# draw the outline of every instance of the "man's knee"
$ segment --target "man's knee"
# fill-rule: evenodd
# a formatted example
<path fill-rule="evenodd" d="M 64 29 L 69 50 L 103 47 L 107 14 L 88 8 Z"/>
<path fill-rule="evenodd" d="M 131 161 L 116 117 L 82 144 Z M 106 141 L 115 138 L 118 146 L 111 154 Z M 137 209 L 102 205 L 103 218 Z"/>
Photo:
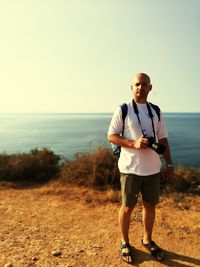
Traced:
<path fill-rule="evenodd" d="M 148 202 L 143 201 L 143 208 L 149 211 L 154 211 L 156 206 L 156 204 L 146 203 Z"/>
<path fill-rule="evenodd" d="M 122 213 L 124 213 L 126 215 L 131 215 L 131 214 L 133 210 L 134 206 L 130 207 L 129 207 L 122 205 L 120 209 Z"/>

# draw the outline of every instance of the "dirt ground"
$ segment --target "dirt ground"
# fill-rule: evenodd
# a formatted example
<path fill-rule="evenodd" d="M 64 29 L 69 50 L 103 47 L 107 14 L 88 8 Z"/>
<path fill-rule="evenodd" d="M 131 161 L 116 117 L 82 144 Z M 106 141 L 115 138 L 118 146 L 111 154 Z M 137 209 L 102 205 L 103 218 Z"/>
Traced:
<path fill-rule="evenodd" d="M 117 221 L 118 211 L 120 204 L 119 202 L 112 203 L 112 193 L 104 193 L 106 192 L 97 193 L 86 190 L 80 190 L 77 188 L 69 188 L 59 192 L 54 192 L 44 187 L 27 189 L 7 188 L 4 187 L 0 189 L 0 266 L 27 267 L 35 266 L 48 267 L 60 266 L 61 267 L 98 267 L 131 266 L 120 259 L 118 249 L 120 240 Z M 163 196 L 160 203 L 157 208 L 157 214 L 154 231 L 154 240 L 165 250 L 166 256 L 163 262 L 159 263 L 150 256 L 140 244 L 142 235 L 142 230 L 141 201 L 139 201 L 132 215 L 130 231 L 130 241 L 134 249 L 135 266 L 173 266 L 175 267 L 200 266 L 200 197 L 196 197 L 180 195 L 173 195 L 169 196 Z M 110 201 L 106 200 L 105 194 L 107 197 Z"/>

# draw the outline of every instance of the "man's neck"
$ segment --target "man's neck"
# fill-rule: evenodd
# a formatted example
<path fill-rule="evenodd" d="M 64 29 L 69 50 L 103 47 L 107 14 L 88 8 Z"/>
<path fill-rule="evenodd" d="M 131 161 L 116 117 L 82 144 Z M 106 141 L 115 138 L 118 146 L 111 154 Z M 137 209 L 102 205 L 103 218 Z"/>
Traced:
<path fill-rule="evenodd" d="M 145 99 L 137 98 L 133 98 L 136 103 L 141 104 L 146 104 L 147 102 L 147 100 Z"/>

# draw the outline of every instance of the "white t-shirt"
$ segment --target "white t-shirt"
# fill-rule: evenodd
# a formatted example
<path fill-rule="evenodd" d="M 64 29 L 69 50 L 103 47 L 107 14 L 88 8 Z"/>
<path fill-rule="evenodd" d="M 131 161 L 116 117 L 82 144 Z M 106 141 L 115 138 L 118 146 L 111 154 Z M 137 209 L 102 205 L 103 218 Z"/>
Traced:
<path fill-rule="evenodd" d="M 139 149 L 130 148 L 122 147 L 121 150 L 120 158 L 118 162 L 118 166 L 121 173 L 130 174 L 134 174 L 144 176 L 155 174 L 159 172 L 162 164 L 161 163 L 160 157 L 155 151 L 150 148 L 144 149 L 143 148 Z M 130 140 L 137 140 L 142 135 L 142 128 L 147 136 L 153 136 L 152 122 L 149 116 L 148 110 L 146 104 L 136 104 L 139 112 L 139 116 L 141 123 L 141 127 L 140 125 L 137 116 L 134 111 L 132 104 L 132 101 L 126 105 L 128 105 L 128 110 L 127 115 L 124 122 L 124 131 L 123 136 Z M 121 107 L 118 107 L 114 113 L 108 131 L 108 135 L 115 134 L 121 134 L 123 125 Z M 153 120 L 157 141 L 163 138 L 167 138 L 168 136 L 166 128 L 163 119 L 162 114 L 160 114 L 160 122 L 155 111 L 151 106 L 153 116 Z"/>

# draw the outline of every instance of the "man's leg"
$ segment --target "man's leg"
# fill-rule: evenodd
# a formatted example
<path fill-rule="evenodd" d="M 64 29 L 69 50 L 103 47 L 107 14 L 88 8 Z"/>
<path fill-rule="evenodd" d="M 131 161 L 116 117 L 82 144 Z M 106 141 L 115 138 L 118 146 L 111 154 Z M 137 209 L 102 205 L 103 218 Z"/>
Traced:
<path fill-rule="evenodd" d="M 129 242 L 128 231 L 129 233 L 130 220 L 131 214 L 133 209 L 137 202 L 138 193 L 140 189 L 141 184 L 140 179 L 138 176 L 130 174 L 122 174 L 120 175 L 121 185 L 122 203 L 121 207 L 119 211 L 119 225 L 121 234 L 122 242 L 122 243 Z"/>
<path fill-rule="evenodd" d="M 152 241 L 152 235 L 155 218 L 155 209 L 156 205 L 159 201 L 160 187 L 160 173 L 144 177 L 143 182 L 142 191 L 141 189 L 142 194 L 143 204 L 143 215 L 144 231 L 143 242 L 146 244 Z"/>
<path fill-rule="evenodd" d="M 143 201 L 143 218 L 144 230 L 143 243 L 146 244 L 150 243 L 152 241 L 152 237 L 153 227 L 155 219 L 155 205 L 146 203 L 147 202 Z"/>
<path fill-rule="evenodd" d="M 146 249 L 150 252 L 153 257 L 160 261 L 164 258 L 164 253 L 162 249 L 152 240 L 152 237 L 153 227 L 155 219 L 155 205 L 151 204 L 149 204 L 143 201 L 143 215 L 144 231 L 144 235 L 142 241 L 142 243 Z"/>
<path fill-rule="evenodd" d="M 134 207 L 126 207 L 123 205 L 122 205 L 119 211 L 119 224 L 121 235 L 121 239 L 122 243 L 129 243 L 129 233 L 130 219 L 132 211 Z"/>

